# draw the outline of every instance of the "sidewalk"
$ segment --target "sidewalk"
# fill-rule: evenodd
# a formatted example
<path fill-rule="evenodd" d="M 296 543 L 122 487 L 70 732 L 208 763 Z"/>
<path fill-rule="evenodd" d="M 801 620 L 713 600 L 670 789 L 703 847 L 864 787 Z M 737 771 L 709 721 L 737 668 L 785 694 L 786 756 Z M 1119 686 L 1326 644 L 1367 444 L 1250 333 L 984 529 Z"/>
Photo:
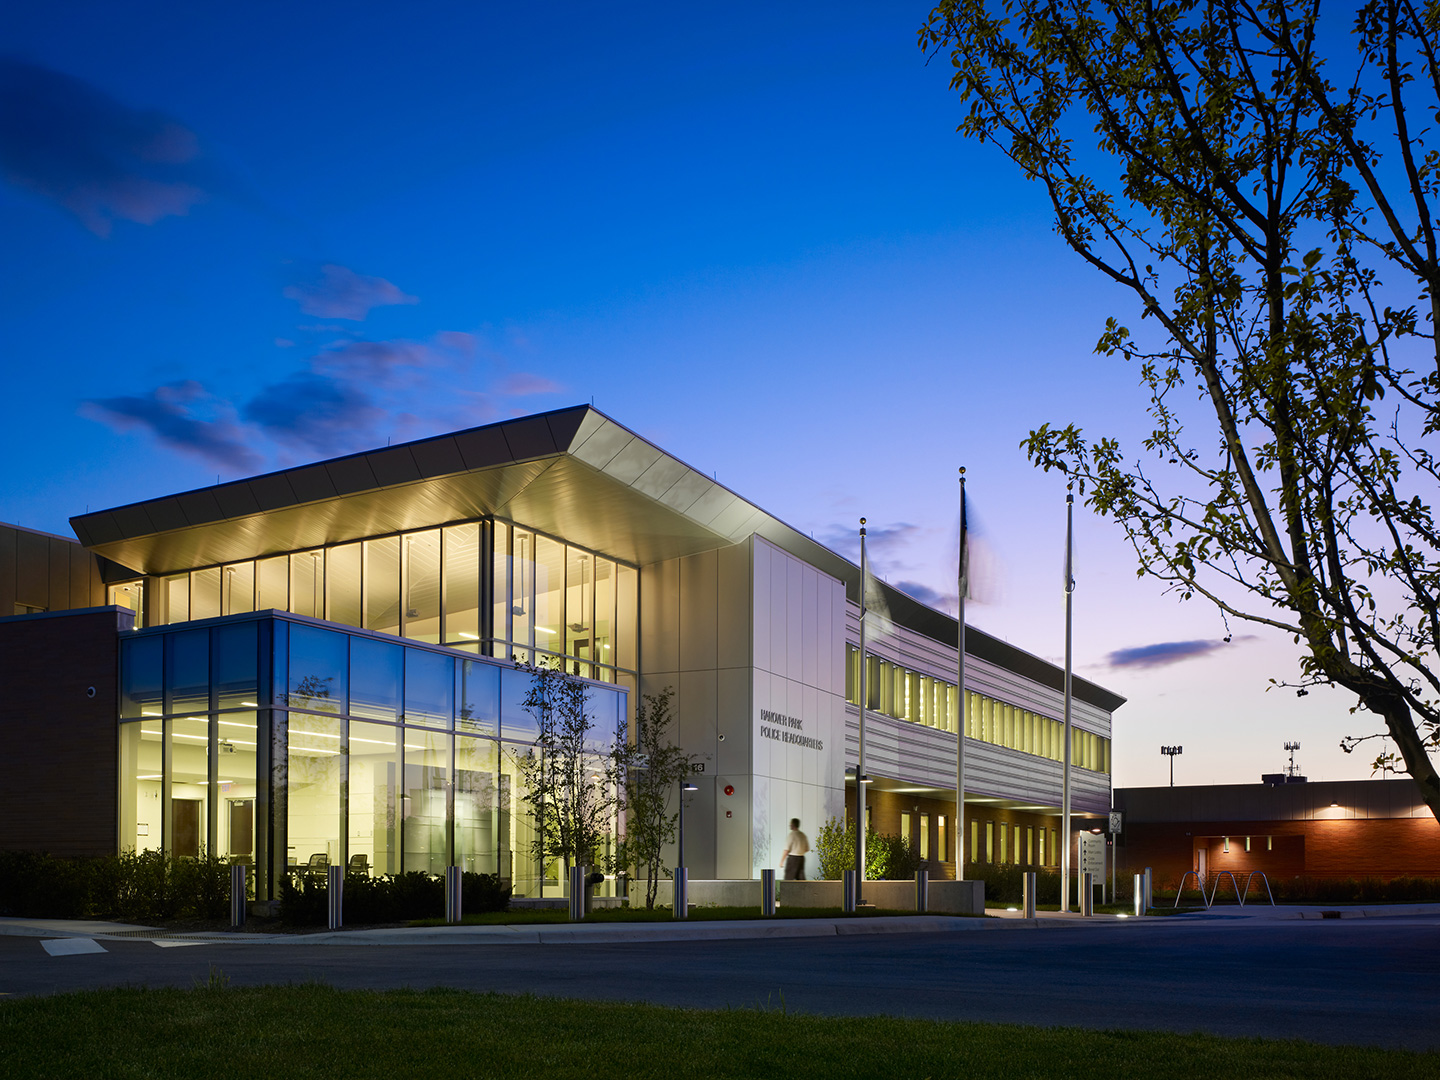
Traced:
<path fill-rule="evenodd" d="M 1105 914 L 1082 918 L 1078 913 L 1040 912 L 1036 919 L 1025 919 L 1016 911 L 990 909 L 988 918 L 933 916 L 882 916 L 863 918 L 841 918 L 623 923 L 570 923 L 470 926 L 398 927 L 274 934 L 243 932 L 191 932 L 104 921 L 0 918 L 0 936 L 154 941 L 160 943 L 331 946 L 569 944 L 801 938 L 895 934 L 1083 929 L 1106 926 L 1177 925 L 1176 920 L 1289 920 L 1335 918 L 1440 917 L 1440 903 L 1341 907 L 1248 904 L 1244 907 L 1217 907 L 1168 919 Z"/>

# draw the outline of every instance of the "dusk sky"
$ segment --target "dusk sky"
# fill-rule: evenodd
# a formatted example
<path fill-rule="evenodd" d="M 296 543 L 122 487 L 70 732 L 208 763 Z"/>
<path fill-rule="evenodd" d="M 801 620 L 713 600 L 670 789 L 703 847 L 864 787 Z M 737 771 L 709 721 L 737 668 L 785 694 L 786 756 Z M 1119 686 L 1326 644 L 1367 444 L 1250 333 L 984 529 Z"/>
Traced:
<path fill-rule="evenodd" d="M 1107 314 L 1135 322 L 1131 300 L 1083 266 L 1053 233 L 1047 201 L 993 149 L 963 140 L 946 58 L 927 64 L 915 41 L 928 7 L 888 3 L 807 5 L 97 4 L 9 4 L 0 18 L 0 274 L 7 401 L 0 520 L 70 536 L 70 515 L 510 416 L 589 402 L 772 513 L 853 557 L 857 518 L 869 518 L 876 570 L 920 598 L 954 611 L 957 465 L 967 466 L 985 581 L 967 621 L 1052 661 L 1063 657 L 1064 481 L 1031 468 L 1017 444 L 1033 426 L 1074 421 L 1138 449 L 1145 408 L 1133 368 L 1092 353 Z M 1166 783 L 1162 743 L 1184 745 L 1175 773 L 1180 783 L 1254 782 L 1284 765 L 1283 741 L 1301 740 L 1298 763 L 1313 780 L 1365 777 L 1368 761 L 1339 752 L 1339 737 L 1373 730 L 1342 691 L 1267 690 L 1269 678 L 1295 678 L 1295 649 L 1284 636 L 1232 623 L 1137 578 L 1123 532 L 1077 508 L 1076 672 L 1129 698 L 1115 717 L 1116 786 Z"/>

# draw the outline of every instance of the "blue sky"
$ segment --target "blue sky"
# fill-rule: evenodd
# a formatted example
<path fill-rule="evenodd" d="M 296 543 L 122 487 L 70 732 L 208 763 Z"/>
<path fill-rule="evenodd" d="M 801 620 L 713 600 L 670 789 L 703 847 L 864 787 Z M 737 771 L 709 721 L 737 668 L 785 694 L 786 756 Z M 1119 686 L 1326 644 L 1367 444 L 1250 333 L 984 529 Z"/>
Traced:
<path fill-rule="evenodd" d="M 988 568 L 987 602 L 969 605 L 969 621 L 1049 659 L 1062 656 L 1063 483 L 1031 469 L 1016 445 L 1032 426 L 1072 420 L 1134 442 L 1145 418 L 1133 371 L 1091 352 L 1107 315 L 1133 316 L 1128 299 L 1087 271 L 1054 236 L 1043 197 L 995 153 L 954 134 L 961 113 L 943 59 L 927 66 L 915 40 L 924 5 L 406 5 L 53 4 L 9 6 L 0 17 L 0 288 L 8 397 L 0 519 L 68 535 L 69 515 L 299 462 L 587 400 L 796 526 L 849 551 L 859 515 L 870 518 L 878 569 L 918 594 L 953 604 L 956 466 L 966 464 Z M 1366 776 L 1366 767 L 1335 749 L 1341 734 L 1361 731 L 1339 692 L 1266 691 L 1268 678 L 1294 675 L 1294 650 L 1282 637 L 1232 628 L 1197 603 L 1181 605 L 1136 578 L 1122 533 L 1082 512 L 1077 517 L 1076 670 L 1130 698 L 1116 718 L 1116 784 L 1164 783 L 1160 743 L 1185 745 L 1176 776 L 1190 782 L 1247 782 L 1283 764 L 1282 741 L 1301 739 L 1300 763 L 1313 778 Z"/>

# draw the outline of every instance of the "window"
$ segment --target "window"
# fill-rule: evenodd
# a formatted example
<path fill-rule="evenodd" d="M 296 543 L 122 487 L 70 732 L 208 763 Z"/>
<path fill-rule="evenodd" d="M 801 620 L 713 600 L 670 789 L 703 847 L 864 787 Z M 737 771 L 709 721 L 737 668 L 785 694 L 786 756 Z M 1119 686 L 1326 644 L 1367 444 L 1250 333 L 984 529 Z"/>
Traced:
<path fill-rule="evenodd" d="M 929 815 L 921 813 L 920 818 L 919 853 L 921 859 L 930 859 L 930 822 Z"/>

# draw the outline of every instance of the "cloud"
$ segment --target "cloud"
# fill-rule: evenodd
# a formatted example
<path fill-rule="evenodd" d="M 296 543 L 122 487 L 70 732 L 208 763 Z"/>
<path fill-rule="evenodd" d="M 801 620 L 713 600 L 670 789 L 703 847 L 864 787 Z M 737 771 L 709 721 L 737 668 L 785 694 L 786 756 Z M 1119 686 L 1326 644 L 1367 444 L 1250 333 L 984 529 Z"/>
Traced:
<path fill-rule="evenodd" d="M 277 442 L 290 447 L 326 454 L 351 450 L 358 443 L 376 438 L 375 434 L 386 414 L 386 410 L 376 405 L 362 389 L 343 380 L 312 372 L 301 372 L 265 387 L 241 408 L 242 416 Z"/>
<path fill-rule="evenodd" d="M 125 396 L 86 400 L 80 411 L 117 431 L 141 430 L 152 434 L 161 444 L 236 471 L 253 471 L 263 465 L 263 458 L 246 443 L 244 430 L 230 419 L 230 407 L 208 394 L 200 383 L 189 380 L 160 386 L 145 396 Z"/>
<path fill-rule="evenodd" d="M 1226 639 L 1165 642 L 1117 650 L 1108 654 L 1106 662 L 1110 668 L 1149 669 L 1163 667 L 1207 656 L 1231 644 Z M 1245 635 L 1235 640 L 1240 642 L 1254 640 L 1253 635 Z"/>
<path fill-rule="evenodd" d="M 509 396 L 523 396 L 559 393 L 564 389 L 561 385 L 544 376 L 527 373 L 513 373 L 502 379 L 496 388 L 496 392 Z"/>
<path fill-rule="evenodd" d="M 320 266 L 318 278 L 290 285 L 283 290 L 284 296 L 297 302 L 305 314 L 328 319 L 339 318 L 363 322 L 371 309 L 381 306 L 417 304 L 417 297 L 405 293 L 387 279 L 358 274 L 346 267 L 331 263 Z"/>
<path fill-rule="evenodd" d="M 116 219 L 150 225 L 168 216 L 183 216 L 218 187 L 218 173 L 203 160 L 196 134 L 160 112 L 131 109 L 83 80 L 10 57 L 0 57 L 0 173 L 7 182 L 45 197 L 71 213 L 93 234 L 107 238 Z"/>
<path fill-rule="evenodd" d="M 956 592 L 942 593 L 920 582 L 902 580 L 894 583 L 895 587 L 917 600 L 932 607 L 952 614 L 958 609 Z"/>
<path fill-rule="evenodd" d="M 919 526 L 904 523 L 886 527 L 867 525 L 867 552 L 872 563 L 875 563 L 877 552 L 883 555 L 886 550 L 901 547 L 917 537 L 922 531 Z M 821 530 L 818 539 L 827 546 L 855 561 L 859 559 L 859 527 L 858 520 L 852 525 L 832 525 Z"/>

